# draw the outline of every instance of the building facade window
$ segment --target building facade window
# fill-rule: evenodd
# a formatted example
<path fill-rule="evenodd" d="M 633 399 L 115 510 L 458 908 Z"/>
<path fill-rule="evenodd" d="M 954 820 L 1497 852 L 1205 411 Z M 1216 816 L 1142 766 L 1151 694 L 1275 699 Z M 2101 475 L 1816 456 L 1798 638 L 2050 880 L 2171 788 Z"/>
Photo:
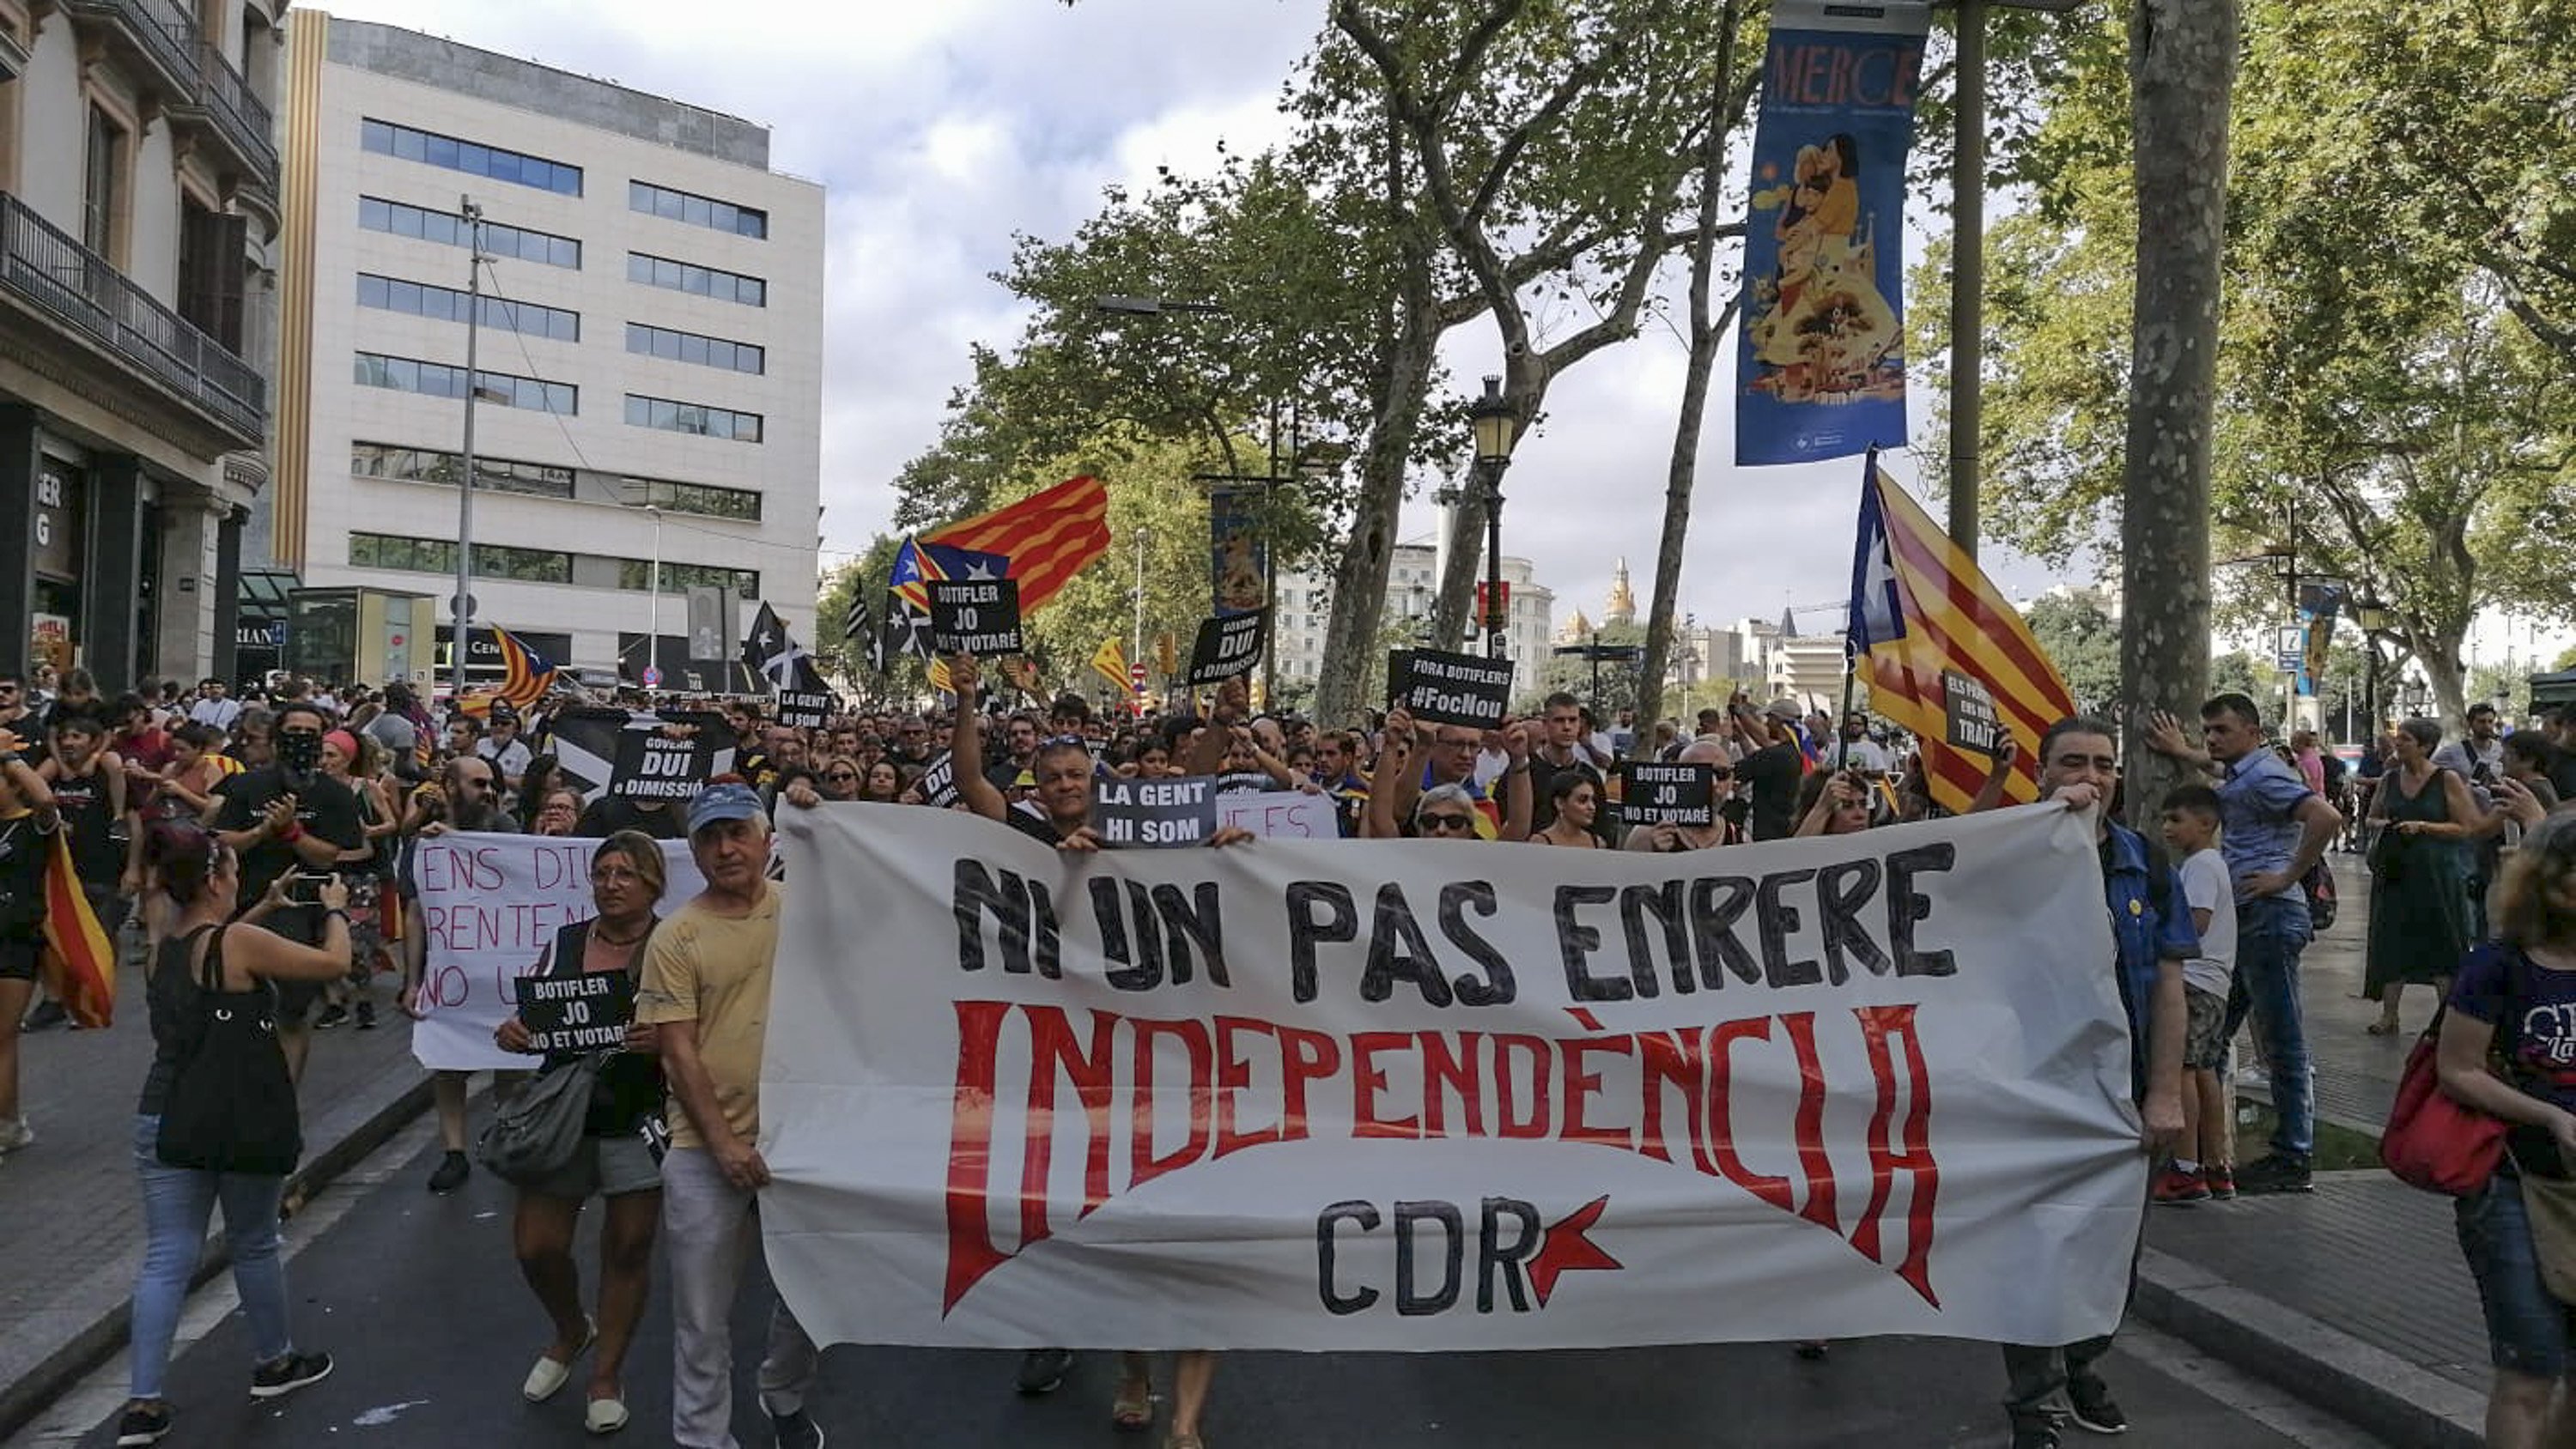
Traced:
<path fill-rule="evenodd" d="M 456 486 L 463 476 L 463 460 L 459 453 L 368 442 L 352 443 L 352 475 Z M 477 488 L 564 499 L 575 497 L 574 469 L 479 455 L 476 461 Z"/>
<path fill-rule="evenodd" d="M 362 120 L 362 148 L 368 152 L 409 160 L 572 197 L 583 195 L 582 168 L 522 153 L 464 140 L 372 118 Z"/>
<path fill-rule="evenodd" d="M 354 380 L 361 385 L 461 399 L 466 395 L 466 368 L 359 351 L 355 356 Z M 483 391 L 484 400 L 511 407 L 573 415 L 578 414 L 578 389 L 575 385 L 482 370 L 474 372 L 474 385 Z"/>
<path fill-rule="evenodd" d="M 626 476 L 614 478 L 630 506 L 656 506 L 670 511 L 745 521 L 758 521 L 762 515 L 762 495 L 754 491 L 719 486 Z"/>
<path fill-rule="evenodd" d="M 765 307 L 765 282 L 760 278 L 640 253 L 628 253 L 629 281 L 755 307 Z"/>
<path fill-rule="evenodd" d="M 766 212 L 637 180 L 630 182 L 630 210 L 755 239 L 767 238 Z"/>
<path fill-rule="evenodd" d="M 739 599 L 754 600 L 760 598 L 759 571 L 664 561 L 661 566 L 661 590 L 666 593 L 680 592 L 693 587 L 711 586 L 729 590 Z M 617 586 L 623 591 L 651 592 L 652 565 L 649 560 L 620 558 Z"/>
<path fill-rule="evenodd" d="M 627 394 L 625 398 L 625 421 L 631 425 L 757 444 L 764 440 L 762 415 L 697 404 Z"/>
<path fill-rule="evenodd" d="M 350 533 L 349 564 L 356 567 L 450 575 L 456 572 L 457 544 L 452 540 L 354 532 Z M 483 577 L 524 582 L 571 583 L 573 555 L 569 552 L 477 543 L 474 550 L 474 572 Z"/>
<path fill-rule="evenodd" d="M 82 241 L 89 250 L 122 266 L 121 252 L 130 187 L 126 129 L 100 107 L 92 104 L 87 110 L 88 124 L 85 142 Z"/>
<path fill-rule="evenodd" d="M 374 197 L 360 197 L 359 222 L 363 229 L 458 247 L 470 246 L 471 227 L 461 216 Z M 482 226 L 484 250 L 494 256 L 577 270 L 581 264 L 581 244 L 577 239 L 488 222 Z"/>
<path fill-rule="evenodd" d="M 477 300 L 464 290 L 363 273 L 357 278 L 358 304 L 364 307 L 462 323 Z M 486 296 L 478 299 L 482 325 L 567 342 L 579 342 L 579 313 L 568 310 Z"/>
<path fill-rule="evenodd" d="M 631 353 L 760 376 L 765 370 L 765 349 L 760 346 L 633 322 L 627 324 L 626 350 Z"/>

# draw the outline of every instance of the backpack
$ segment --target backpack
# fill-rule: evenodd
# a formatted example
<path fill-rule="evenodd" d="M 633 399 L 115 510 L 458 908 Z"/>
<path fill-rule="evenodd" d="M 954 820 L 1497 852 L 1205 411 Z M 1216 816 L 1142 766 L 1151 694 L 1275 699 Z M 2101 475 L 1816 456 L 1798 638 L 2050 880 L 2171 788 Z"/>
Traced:
<path fill-rule="evenodd" d="M 185 939 L 191 944 L 206 931 L 216 932 L 197 977 L 198 994 L 157 1130 L 156 1156 L 166 1166 L 216 1172 L 283 1177 L 294 1170 L 302 1148 L 296 1093 L 277 1035 L 275 994 L 265 983 L 243 993 L 224 989 L 221 927 L 205 926 Z"/>

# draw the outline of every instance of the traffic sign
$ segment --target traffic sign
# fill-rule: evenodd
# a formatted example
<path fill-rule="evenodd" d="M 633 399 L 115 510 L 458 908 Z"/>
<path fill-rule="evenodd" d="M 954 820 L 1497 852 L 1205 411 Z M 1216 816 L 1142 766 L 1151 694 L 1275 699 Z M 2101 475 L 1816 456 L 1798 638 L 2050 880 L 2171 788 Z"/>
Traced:
<path fill-rule="evenodd" d="M 1140 661 L 1130 665 L 1129 675 L 1131 686 L 1131 692 L 1141 696 L 1145 691 L 1147 672 L 1146 665 Z"/>
<path fill-rule="evenodd" d="M 647 688 L 659 688 L 663 681 L 662 671 L 656 666 L 648 665 L 643 672 L 643 682 Z"/>
<path fill-rule="evenodd" d="M 463 613 L 470 620 L 478 613 L 478 602 L 473 594 L 467 593 L 464 597 Z M 457 596 L 451 594 L 447 601 L 447 617 L 453 619 L 457 613 Z"/>

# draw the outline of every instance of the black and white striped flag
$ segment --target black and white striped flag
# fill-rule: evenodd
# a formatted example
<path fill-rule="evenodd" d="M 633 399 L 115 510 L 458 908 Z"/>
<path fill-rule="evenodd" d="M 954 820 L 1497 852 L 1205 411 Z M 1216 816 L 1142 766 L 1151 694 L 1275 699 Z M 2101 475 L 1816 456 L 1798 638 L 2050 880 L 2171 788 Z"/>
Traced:
<path fill-rule="evenodd" d="M 869 610 L 864 589 L 855 589 L 844 616 L 844 641 L 858 638 L 869 629 Z"/>

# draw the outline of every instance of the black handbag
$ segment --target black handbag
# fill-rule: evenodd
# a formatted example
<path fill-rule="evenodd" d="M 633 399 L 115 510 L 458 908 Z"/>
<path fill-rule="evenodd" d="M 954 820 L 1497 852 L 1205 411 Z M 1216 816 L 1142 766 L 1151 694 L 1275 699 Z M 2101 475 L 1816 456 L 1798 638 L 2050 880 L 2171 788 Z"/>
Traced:
<path fill-rule="evenodd" d="M 296 1091 L 277 1037 L 275 995 L 264 983 L 249 992 L 224 990 L 221 927 L 205 927 L 216 932 L 197 978 L 198 999 L 160 1120 L 156 1146 L 158 1160 L 170 1167 L 281 1178 L 292 1172 L 300 1159 L 302 1143 Z"/>
<path fill-rule="evenodd" d="M 523 1187 L 541 1183 L 570 1164 L 578 1153 L 601 1070 L 610 1053 L 593 1053 L 540 1076 L 513 1099 L 499 1108 L 477 1142 L 476 1157 L 497 1176 Z"/>

